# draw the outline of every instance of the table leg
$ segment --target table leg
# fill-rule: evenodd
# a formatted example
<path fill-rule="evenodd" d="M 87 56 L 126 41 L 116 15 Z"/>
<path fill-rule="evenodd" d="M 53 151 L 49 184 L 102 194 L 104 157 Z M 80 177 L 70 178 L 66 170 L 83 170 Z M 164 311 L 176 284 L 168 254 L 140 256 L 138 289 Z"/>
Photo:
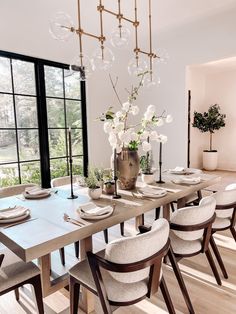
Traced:
<path fill-rule="evenodd" d="M 143 215 L 138 215 L 140 216 L 136 216 L 135 219 L 135 227 L 137 231 L 139 231 L 138 227 L 141 225 L 145 224 L 144 223 Z"/>
<path fill-rule="evenodd" d="M 168 219 L 166 220 L 170 221 L 170 204 L 166 204 L 164 205 L 163 206 L 163 218 Z"/>
<path fill-rule="evenodd" d="M 80 302 L 79 307 L 86 313 L 90 313 L 94 311 L 94 295 L 89 291 L 83 287 L 81 287 L 81 293 L 82 297 L 80 298 Z M 92 236 L 79 241 L 80 242 L 80 260 L 82 260 L 86 258 L 87 257 L 86 253 L 89 251 L 92 251 L 93 248 L 92 243 Z"/>

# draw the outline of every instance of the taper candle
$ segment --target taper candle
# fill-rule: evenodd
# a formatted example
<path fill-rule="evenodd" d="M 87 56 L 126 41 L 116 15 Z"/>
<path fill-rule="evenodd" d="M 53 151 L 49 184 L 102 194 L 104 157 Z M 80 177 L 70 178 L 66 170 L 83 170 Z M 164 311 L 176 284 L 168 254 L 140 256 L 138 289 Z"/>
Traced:
<path fill-rule="evenodd" d="M 162 142 L 160 142 L 159 156 L 159 162 L 162 162 Z"/>
<path fill-rule="evenodd" d="M 71 128 L 69 128 L 68 135 L 68 139 L 69 153 L 69 159 L 73 160 L 72 159 L 72 147 L 71 132 Z"/>

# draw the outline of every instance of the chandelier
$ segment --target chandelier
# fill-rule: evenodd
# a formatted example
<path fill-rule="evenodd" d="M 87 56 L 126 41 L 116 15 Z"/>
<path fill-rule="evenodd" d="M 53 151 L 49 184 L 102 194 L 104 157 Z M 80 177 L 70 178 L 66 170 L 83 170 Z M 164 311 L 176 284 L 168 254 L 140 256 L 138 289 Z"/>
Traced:
<path fill-rule="evenodd" d="M 148 0 L 148 36 L 149 46 L 148 51 L 141 49 L 139 43 L 139 39 L 140 23 L 138 19 L 138 13 L 137 0 L 134 0 L 134 19 L 132 20 L 126 17 L 121 10 L 121 0 L 117 0 L 117 12 L 107 9 L 104 5 L 102 0 L 98 1 L 97 9 L 99 16 L 100 23 L 99 30 L 99 35 L 86 32 L 82 25 L 81 12 L 81 1 L 77 0 L 78 20 L 78 25 L 76 28 L 71 18 L 68 14 L 61 12 L 56 13 L 55 17 L 50 22 L 50 33 L 54 38 L 62 41 L 66 40 L 74 34 L 78 35 L 79 43 L 79 53 L 72 61 L 70 65 L 70 71 L 80 73 L 80 80 L 86 80 L 95 69 L 108 70 L 115 59 L 114 55 L 111 49 L 106 46 L 106 38 L 104 32 L 104 15 L 107 14 L 114 16 L 118 23 L 117 28 L 112 33 L 111 40 L 111 44 L 113 47 L 121 49 L 127 46 L 131 36 L 131 31 L 122 24 L 125 22 L 129 23 L 134 28 L 134 46 L 133 50 L 134 56 L 128 63 L 128 71 L 130 75 L 137 75 L 145 71 L 149 71 L 148 83 L 155 84 L 159 82 L 154 80 L 154 75 L 153 66 L 154 62 L 165 62 L 169 58 L 167 53 L 164 49 L 158 53 L 153 51 L 152 38 L 152 11 L 151 0 Z M 89 37 L 98 41 L 100 47 L 96 49 L 91 58 L 84 54 L 83 45 L 84 37 Z M 142 54 L 146 58 L 140 58 Z"/>

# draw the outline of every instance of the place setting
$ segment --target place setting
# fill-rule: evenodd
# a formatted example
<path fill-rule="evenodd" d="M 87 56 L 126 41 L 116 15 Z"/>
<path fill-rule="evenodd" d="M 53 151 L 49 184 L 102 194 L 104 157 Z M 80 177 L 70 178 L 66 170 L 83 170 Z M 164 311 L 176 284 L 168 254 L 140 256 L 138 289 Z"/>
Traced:
<path fill-rule="evenodd" d="M 23 206 L 16 206 L 18 205 L 6 208 L 1 208 L 0 211 L 0 225 L 9 224 L 17 222 L 22 221 L 29 218 L 31 213 L 29 209 Z"/>

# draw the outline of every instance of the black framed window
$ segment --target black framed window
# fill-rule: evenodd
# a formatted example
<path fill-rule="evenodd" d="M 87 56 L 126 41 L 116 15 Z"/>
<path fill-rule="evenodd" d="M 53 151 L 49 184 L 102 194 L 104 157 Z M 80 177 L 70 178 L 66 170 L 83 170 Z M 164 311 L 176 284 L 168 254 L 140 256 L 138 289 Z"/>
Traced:
<path fill-rule="evenodd" d="M 40 184 L 44 187 L 49 187 L 51 178 L 69 175 L 67 133 L 68 127 L 72 129 L 73 170 L 75 175 L 86 172 L 88 160 L 85 83 L 80 81 L 76 74 L 71 75 L 67 65 L 6 52 L 0 51 L 0 186 L 5 186 L 23 183 L 32 182 Z"/>

